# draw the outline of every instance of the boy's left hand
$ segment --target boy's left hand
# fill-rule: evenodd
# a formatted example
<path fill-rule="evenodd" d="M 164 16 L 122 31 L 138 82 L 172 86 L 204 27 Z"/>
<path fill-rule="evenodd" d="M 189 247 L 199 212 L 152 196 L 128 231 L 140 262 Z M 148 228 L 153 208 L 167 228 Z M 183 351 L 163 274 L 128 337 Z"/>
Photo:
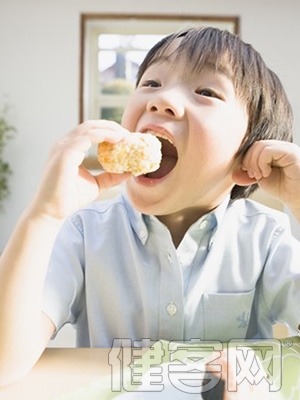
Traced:
<path fill-rule="evenodd" d="M 246 172 L 253 183 L 257 183 L 259 187 L 286 204 L 297 217 L 300 218 L 300 147 L 293 143 L 275 140 L 262 140 L 254 143 L 248 151 L 242 161 L 242 170 Z"/>

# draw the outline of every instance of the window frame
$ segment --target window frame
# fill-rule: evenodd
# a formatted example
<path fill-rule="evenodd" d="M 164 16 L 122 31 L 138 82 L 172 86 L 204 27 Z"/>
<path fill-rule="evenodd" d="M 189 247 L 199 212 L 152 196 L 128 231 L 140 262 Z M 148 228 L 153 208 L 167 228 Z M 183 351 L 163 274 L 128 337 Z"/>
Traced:
<path fill-rule="evenodd" d="M 99 14 L 101 13 L 89 14 L 83 13 L 80 17 L 80 60 L 79 83 L 79 123 L 90 117 L 90 113 L 87 111 L 90 103 L 95 104 L 98 98 L 93 91 L 98 85 L 93 84 L 96 74 L 95 70 L 96 66 L 94 61 L 92 68 L 88 60 L 96 55 L 90 56 L 91 46 L 98 50 L 98 45 L 95 41 L 97 32 L 101 33 L 101 27 L 105 26 L 108 31 L 102 33 L 115 33 L 109 30 L 109 23 L 119 25 L 118 30 L 124 23 L 124 33 L 130 32 L 130 34 L 139 33 L 144 33 L 137 28 L 148 24 L 148 30 L 151 24 L 160 24 L 161 28 L 161 32 L 154 32 L 158 34 L 167 34 L 171 32 L 188 26 L 199 25 L 209 25 L 218 27 L 229 30 L 233 33 L 239 34 L 240 28 L 240 18 L 236 16 L 194 15 L 151 14 Z M 90 30 L 94 30 L 93 36 Z M 136 29 L 132 29 L 135 25 Z M 128 30 L 129 24 L 131 24 Z"/>

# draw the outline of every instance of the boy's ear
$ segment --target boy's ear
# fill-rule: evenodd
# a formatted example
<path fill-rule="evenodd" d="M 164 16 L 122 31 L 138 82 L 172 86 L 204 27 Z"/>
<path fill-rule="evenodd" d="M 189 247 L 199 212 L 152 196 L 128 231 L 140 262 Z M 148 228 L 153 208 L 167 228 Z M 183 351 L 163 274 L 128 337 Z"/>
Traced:
<path fill-rule="evenodd" d="M 258 181 L 254 178 L 250 178 L 247 172 L 248 171 L 242 170 L 241 166 L 237 166 L 233 172 L 232 176 L 234 183 L 240 186 L 247 186 L 257 182 Z"/>

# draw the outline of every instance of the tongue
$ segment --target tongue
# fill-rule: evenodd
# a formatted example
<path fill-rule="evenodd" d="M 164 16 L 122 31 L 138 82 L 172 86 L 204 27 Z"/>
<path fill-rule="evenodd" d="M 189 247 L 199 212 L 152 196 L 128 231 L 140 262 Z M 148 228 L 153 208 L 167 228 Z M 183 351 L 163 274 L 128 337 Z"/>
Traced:
<path fill-rule="evenodd" d="M 159 169 L 153 172 L 146 174 L 145 176 L 148 178 L 154 179 L 158 179 L 162 178 L 172 171 L 171 170 L 175 167 L 175 166 L 177 162 L 177 158 L 164 156 L 162 159 Z"/>

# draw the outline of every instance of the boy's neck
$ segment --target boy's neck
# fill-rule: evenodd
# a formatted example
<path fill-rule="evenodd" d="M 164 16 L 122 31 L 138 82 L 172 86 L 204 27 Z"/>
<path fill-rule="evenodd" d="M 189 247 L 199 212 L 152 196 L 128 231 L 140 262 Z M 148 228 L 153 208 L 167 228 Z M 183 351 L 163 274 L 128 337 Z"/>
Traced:
<path fill-rule="evenodd" d="M 205 214 L 211 211 L 213 209 L 207 210 L 208 209 L 192 208 L 187 209 L 183 210 L 171 214 L 158 216 L 157 217 L 169 230 L 171 234 L 176 249 L 179 245 L 190 226 Z"/>

